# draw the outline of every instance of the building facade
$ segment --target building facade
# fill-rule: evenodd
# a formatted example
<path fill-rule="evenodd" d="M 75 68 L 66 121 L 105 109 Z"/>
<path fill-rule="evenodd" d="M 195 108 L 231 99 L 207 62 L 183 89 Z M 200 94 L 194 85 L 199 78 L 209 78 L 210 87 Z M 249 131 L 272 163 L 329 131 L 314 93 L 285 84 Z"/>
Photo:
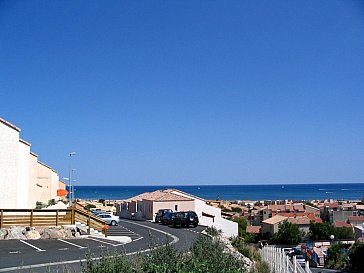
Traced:
<path fill-rule="evenodd" d="M 170 209 L 175 212 L 178 211 L 195 211 L 199 218 L 199 224 L 206 226 L 215 227 L 216 229 L 221 230 L 223 235 L 229 237 L 238 235 L 238 224 L 222 217 L 220 208 L 216 208 L 206 203 L 205 199 L 174 189 L 168 189 L 164 190 L 156 190 L 158 191 L 144 193 L 119 203 L 116 206 L 117 213 L 120 217 L 139 220 L 154 220 L 156 212 L 160 209 Z"/>
<path fill-rule="evenodd" d="M 53 199 L 57 200 L 57 190 L 66 188 L 65 183 L 60 183 L 58 173 L 50 167 L 39 161 L 37 155 L 30 151 L 31 144 L 25 141 L 20 138 L 20 128 L 0 118 L 0 204 L 0 208 L 4 209 L 35 208 L 37 202 L 47 203 L 48 201 Z"/>

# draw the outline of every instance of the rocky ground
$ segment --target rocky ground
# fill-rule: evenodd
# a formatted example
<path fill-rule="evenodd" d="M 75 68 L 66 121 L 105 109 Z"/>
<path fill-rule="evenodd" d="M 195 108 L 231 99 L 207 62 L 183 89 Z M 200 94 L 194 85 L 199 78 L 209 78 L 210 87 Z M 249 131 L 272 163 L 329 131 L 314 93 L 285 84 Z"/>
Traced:
<path fill-rule="evenodd" d="M 69 226 L 45 227 L 25 227 L 13 226 L 9 228 L 0 228 L 0 240 L 18 239 L 25 240 L 48 239 L 63 239 L 61 238 L 67 239 L 76 238 L 80 237 L 80 234 L 75 227 Z"/>

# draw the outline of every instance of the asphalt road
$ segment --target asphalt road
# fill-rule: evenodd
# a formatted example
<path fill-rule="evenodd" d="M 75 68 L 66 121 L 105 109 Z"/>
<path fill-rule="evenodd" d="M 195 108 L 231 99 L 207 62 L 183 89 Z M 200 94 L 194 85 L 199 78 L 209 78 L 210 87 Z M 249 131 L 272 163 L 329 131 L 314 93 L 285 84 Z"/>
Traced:
<path fill-rule="evenodd" d="M 122 244 L 108 239 L 100 238 L 67 239 L 29 240 L 4 240 L 0 241 L 0 272 L 63 272 L 63 268 L 66 267 L 76 272 L 80 271 L 81 263 L 85 258 L 87 253 L 91 252 L 95 258 L 99 256 L 106 250 L 111 251 L 115 250 L 124 252 L 128 256 L 134 255 L 142 252 L 149 251 L 151 245 L 157 245 L 164 244 L 168 241 L 174 244 L 176 248 L 181 250 L 189 248 L 200 233 L 205 228 L 199 226 L 195 228 L 175 228 L 153 223 L 142 221 L 137 221 L 121 220 L 119 226 L 124 230 L 129 230 L 132 242 L 126 244 Z"/>

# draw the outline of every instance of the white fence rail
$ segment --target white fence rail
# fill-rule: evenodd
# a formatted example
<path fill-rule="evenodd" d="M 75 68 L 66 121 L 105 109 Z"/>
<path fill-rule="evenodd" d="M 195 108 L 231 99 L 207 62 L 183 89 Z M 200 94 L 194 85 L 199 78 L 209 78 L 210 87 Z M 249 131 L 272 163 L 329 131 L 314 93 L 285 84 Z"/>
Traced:
<path fill-rule="evenodd" d="M 289 258 L 284 252 L 283 249 L 270 246 L 265 246 L 260 252 L 262 259 L 268 263 L 270 267 L 270 273 L 312 273 L 310 269 L 307 260 L 304 268 L 296 261 L 296 256 L 293 257 L 292 262 Z"/>

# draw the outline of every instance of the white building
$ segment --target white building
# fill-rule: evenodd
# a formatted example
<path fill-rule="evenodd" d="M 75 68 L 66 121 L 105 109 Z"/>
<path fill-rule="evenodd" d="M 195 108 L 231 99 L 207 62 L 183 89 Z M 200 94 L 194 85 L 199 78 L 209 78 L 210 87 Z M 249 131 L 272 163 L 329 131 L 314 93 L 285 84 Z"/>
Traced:
<path fill-rule="evenodd" d="M 205 226 L 214 227 L 219 230 L 221 230 L 223 235 L 227 237 L 238 236 L 238 223 L 225 219 L 221 215 L 221 209 L 208 205 L 204 199 L 175 189 L 167 189 L 165 190 L 159 190 L 152 192 L 147 192 L 131 198 L 116 205 L 118 215 L 123 218 L 134 218 L 137 220 L 154 220 L 155 213 L 160 209 L 170 209 L 173 211 L 195 211 L 199 218 L 199 224 Z"/>
<path fill-rule="evenodd" d="M 38 156 L 30 151 L 31 144 L 21 139 L 20 138 L 20 128 L 0 118 L 0 204 L 0 208 L 4 209 L 8 208 L 12 209 L 23 208 L 34 208 L 37 202 L 47 203 L 51 199 L 57 200 L 57 190 L 60 188 L 65 189 L 65 183 L 60 183 L 58 173 L 50 167 L 38 161 Z"/>

